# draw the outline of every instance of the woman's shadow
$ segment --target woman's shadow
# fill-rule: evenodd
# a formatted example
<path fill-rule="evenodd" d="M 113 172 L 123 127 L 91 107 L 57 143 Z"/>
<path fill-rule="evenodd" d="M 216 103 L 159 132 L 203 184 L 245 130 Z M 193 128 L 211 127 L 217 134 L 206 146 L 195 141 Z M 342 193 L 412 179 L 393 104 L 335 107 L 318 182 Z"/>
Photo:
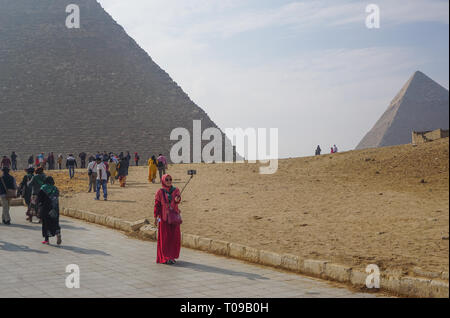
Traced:
<path fill-rule="evenodd" d="M 241 276 L 247 278 L 251 280 L 261 279 L 262 280 L 266 280 L 270 279 L 258 274 L 244 272 L 240 272 L 226 269 L 202 264 L 193 263 L 185 261 L 177 261 L 176 265 L 175 266 L 192 269 L 196 271 L 203 272 L 207 272 L 220 274 L 234 276 Z"/>

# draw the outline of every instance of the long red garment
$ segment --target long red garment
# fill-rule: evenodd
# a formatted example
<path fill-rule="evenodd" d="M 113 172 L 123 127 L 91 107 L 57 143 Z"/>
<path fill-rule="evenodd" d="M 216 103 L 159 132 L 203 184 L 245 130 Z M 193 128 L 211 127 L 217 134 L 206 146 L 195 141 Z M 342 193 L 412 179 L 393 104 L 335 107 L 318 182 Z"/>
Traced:
<path fill-rule="evenodd" d="M 169 205 L 167 196 L 162 189 L 159 189 L 155 196 L 155 201 L 154 216 L 160 218 L 160 221 L 158 225 L 157 252 L 157 263 L 164 263 L 171 259 L 173 260 L 179 258 L 181 243 L 181 236 L 180 225 L 169 225 L 163 216 L 163 211 L 167 211 Z M 179 212 L 177 202 L 176 204 L 174 198 L 170 204 L 175 211 Z M 172 198 L 180 195 L 179 189 L 175 189 L 172 194 Z"/>

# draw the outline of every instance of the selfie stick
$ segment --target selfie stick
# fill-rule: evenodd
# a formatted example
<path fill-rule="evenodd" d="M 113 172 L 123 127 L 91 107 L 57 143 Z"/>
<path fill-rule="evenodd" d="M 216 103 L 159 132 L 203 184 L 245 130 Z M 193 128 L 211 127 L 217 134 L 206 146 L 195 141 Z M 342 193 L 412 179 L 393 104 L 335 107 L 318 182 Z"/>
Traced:
<path fill-rule="evenodd" d="M 191 175 L 191 177 L 188 181 L 183 188 L 180 193 L 180 197 L 186 187 L 193 177 L 193 175 Z"/>

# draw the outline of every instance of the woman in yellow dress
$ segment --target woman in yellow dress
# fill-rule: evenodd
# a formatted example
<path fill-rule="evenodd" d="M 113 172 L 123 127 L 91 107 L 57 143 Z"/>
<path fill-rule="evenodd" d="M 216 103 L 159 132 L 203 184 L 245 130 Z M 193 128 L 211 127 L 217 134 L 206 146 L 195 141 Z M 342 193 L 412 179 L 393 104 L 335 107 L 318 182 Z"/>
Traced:
<path fill-rule="evenodd" d="M 112 160 L 114 159 L 110 159 L 109 163 L 110 181 L 110 182 L 112 186 L 115 182 L 115 178 L 117 174 L 117 165 L 115 161 Z"/>
<path fill-rule="evenodd" d="M 156 176 L 157 172 L 157 161 L 154 155 L 149 159 L 148 164 L 149 169 L 148 167 L 149 174 L 148 178 L 149 182 L 155 183 Z"/>

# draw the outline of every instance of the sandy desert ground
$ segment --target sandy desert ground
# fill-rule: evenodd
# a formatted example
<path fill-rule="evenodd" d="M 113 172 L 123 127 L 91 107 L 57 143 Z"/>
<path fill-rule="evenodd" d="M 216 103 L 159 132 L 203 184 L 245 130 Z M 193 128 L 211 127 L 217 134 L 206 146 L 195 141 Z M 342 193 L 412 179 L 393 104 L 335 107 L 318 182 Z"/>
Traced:
<path fill-rule="evenodd" d="M 449 140 L 447 138 L 418 146 L 409 145 L 354 151 L 329 155 L 279 160 L 279 171 L 271 176 L 258 174 L 258 164 L 241 163 L 227 164 L 191 164 L 171 165 L 168 172 L 174 177 L 177 187 L 182 187 L 188 178 L 186 170 L 196 168 L 197 174 L 186 189 L 181 206 L 184 220 L 182 232 L 239 243 L 266 250 L 290 253 L 306 258 L 320 259 L 362 268 L 373 263 L 386 271 L 410 273 L 415 266 L 430 271 L 449 271 Z M 160 185 L 149 183 L 147 179 L 147 167 L 131 167 L 127 188 L 121 188 L 116 184 L 110 188 L 109 201 L 94 201 L 93 193 L 87 193 L 87 174 L 78 175 L 76 180 L 67 181 L 66 173 L 57 181 L 65 194 L 64 201 L 65 206 L 106 214 L 132 221 L 144 218 L 153 219 L 154 195 Z M 85 192 L 76 193 L 84 187 Z"/>

